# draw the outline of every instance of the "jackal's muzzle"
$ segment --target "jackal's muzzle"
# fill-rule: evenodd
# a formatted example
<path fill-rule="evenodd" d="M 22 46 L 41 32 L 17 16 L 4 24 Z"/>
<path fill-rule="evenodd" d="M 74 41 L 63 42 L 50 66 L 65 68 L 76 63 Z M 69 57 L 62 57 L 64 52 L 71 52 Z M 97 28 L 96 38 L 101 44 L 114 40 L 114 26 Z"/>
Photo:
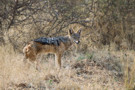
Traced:
<path fill-rule="evenodd" d="M 79 41 L 73 41 L 77 44 L 79 44 L 81 42 Z"/>

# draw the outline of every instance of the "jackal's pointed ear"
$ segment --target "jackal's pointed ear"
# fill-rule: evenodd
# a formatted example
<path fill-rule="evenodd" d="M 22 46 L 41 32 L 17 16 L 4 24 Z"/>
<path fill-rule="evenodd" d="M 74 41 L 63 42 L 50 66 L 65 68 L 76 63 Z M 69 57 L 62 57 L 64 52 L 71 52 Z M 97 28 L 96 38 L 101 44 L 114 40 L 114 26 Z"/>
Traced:
<path fill-rule="evenodd" d="M 69 33 L 71 36 L 74 32 L 72 29 L 69 29 Z"/>
<path fill-rule="evenodd" d="M 76 32 L 79 34 L 81 34 L 82 29 L 80 29 Z"/>

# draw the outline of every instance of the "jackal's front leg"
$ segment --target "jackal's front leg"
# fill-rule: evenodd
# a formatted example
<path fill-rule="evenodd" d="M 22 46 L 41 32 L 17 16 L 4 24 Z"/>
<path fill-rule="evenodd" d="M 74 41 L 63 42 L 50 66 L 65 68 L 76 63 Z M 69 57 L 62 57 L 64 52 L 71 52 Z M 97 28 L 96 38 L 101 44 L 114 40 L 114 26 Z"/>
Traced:
<path fill-rule="evenodd" d="M 57 66 L 60 70 L 61 66 L 61 54 L 55 54 L 55 62 L 56 68 Z"/>

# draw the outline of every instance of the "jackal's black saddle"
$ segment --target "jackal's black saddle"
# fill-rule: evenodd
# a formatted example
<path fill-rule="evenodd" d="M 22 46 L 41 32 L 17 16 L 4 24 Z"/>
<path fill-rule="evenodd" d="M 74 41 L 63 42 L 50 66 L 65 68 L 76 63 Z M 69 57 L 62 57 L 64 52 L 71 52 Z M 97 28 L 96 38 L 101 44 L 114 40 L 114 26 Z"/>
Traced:
<path fill-rule="evenodd" d="M 64 42 L 64 43 L 68 41 L 68 38 L 66 37 L 53 37 L 49 38 L 43 37 L 39 37 L 41 38 L 34 39 L 33 41 L 37 42 L 43 45 L 47 45 L 45 44 L 49 45 L 52 44 L 58 46 L 60 45 L 60 42 Z"/>

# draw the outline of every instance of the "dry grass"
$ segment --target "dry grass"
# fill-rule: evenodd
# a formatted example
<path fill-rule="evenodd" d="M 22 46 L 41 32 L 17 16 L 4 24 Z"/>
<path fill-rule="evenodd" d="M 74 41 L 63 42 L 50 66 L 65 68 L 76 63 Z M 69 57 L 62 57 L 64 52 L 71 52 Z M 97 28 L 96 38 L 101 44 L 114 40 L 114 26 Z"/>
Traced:
<path fill-rule="evenodd" d="M 118 90 L 133 89 L 134 87 L 135 82 L 134 71 L 135 68 L 125 71 L 127 68 L 126 59 L 130 59 L 133 67 L 135 66 L 135 63 L 132 63 L 133 56 L 135 51 L 131 52 L 132 51 L 125 53 L 121 52 L 114 52 L 108 53 L 108 51 L 92 51 L 88 53 L 84 54 L 77 54 L 71 55 L 71 57 L 64 56 L 62 62 L 63 67 L 60 71 L 56 69 L 55 68 L 54 61 L 52 57 L 46 59 L 48 60 L 42 60 L 41 67 L 41 71 L 37 71 L 33 65 L 29 69 L 26 64 L 25 66 L 22 61 L 23 55 L 21 54 L 15 53 L 12 48 L 13 47 L 7 46 L 3 47 L 0 47 L 0 76 L 0 88 L 5 90 L 9 89 L 13 90 L 14 89 L 27 89 L 34 90 L 36 89 L 43 90 L 47 89 L 52 90 L 56 89 L 57 90 L 109 90 Z M 129 66 L 128 64 L 128 68 L 130 68 Z M 122 56 L 125 55 L 126 54 L 126 56 Z M 120 62 L 122 61 L 123 63 Z M 125 77 L 124 79 L 122 78 Z"/>

